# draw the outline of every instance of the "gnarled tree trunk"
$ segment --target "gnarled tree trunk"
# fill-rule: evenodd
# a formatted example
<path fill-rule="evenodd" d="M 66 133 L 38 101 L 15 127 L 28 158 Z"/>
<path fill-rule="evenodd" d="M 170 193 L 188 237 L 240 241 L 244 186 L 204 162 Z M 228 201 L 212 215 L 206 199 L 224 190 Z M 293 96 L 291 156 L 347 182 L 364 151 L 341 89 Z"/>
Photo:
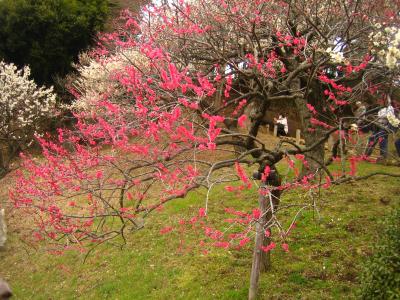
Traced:
<path fill-rule="evenodd" d="M 325 146 L 323 142 L 321 144 L 312 149 L 312 150 L 305 153 L 305 156 L 308 163 L 308 168 L 303 168 L 301 175 L 302 176 L 317 172 L 324 165 L 325 153 Z M 306 146 L 310 146 L 317 141 L 321 140 L 325 135 L 318 128 L 313 132 L 309 132 L 305 131 L 304 135 L 305 141 Z"/>
<path fill-rule="evenodd" d="M 300 117 L 304 134 L 305 144 L 306 147 L 309 147 L 318 141 L 322 140 L 325 134 L 320 126 L 314 126 L 311 121 L 312 115 L 309 110 L 307 106 L 308 103 L 311 103 L 314 108 L 318 111 L 323 111 L 322 105 L 323 101 L 319 101 L 319 95 L 321 94 L 320 87 L 317 85 L 313 87 L 314 92 L 310 94 L 307 101 L 306 99 L 299 97 L 295 99 L 296 108 Z M 324 163 L 325 153 L 325 146 L 323 142 L 310 151 L 306 152 L 305 156 L 308 163 L 308 168 L 303 168 L 300 177 L 310 174 L 315 173 L 319 170 Z M 291 85 L 291 89 L 296 90 L 300 90 L 302 86 L 301 85 L 301 80 L 298 78 L 294 79 Z"/>

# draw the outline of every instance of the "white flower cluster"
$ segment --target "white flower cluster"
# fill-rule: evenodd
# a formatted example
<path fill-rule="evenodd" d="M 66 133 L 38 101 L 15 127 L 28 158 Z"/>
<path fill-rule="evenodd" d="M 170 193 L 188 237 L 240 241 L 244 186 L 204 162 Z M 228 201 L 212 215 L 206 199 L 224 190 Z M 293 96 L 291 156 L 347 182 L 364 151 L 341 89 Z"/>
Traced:
<path fill-rule="evenodd" d="M 384 62 L 389 69 L 393 69 L 399 66 L 400 58 L 400 28 L 392 27 L 387 27 L 383 29 L 383 25 L 379 24 L 375 24 L 375 31 L 369 34 L 370 41 L 372 42 L 373 48 L 371 51 L 374 55 L 376 52 L 380 60 Z"/>
<path fill-rule="evenodd" d="M 325 51 L 330 57 L 330 60 L 335 63 L 339 63 L 337 64 L 343 63 L 344 59 L 343 52 L 335 50 L 336 49 L 332 50 L 332 47 L 328 47 Z"/>
<path fill-rule="evenodd" d="M 387 115 L 387 118 L 389 122 L 393 127 L 398 128 L 400 124 L 400 119 L 399 119 L 392 113 L 391 113 Z"/>
<path fill-rule="evenodd" d="M 33 80 L 29 79 L 30 74 L 30 70 L 27 66 L 19 70 L 14 64 L 10 64 L 0 61 L 0 137 L 10 139 L 15 139 L 25 137 L 28 135 L 27 131 L 35 131 L 36 122 L 46 116 L 50 115 L 56 103 L 56 96 L 51 88 L 38 87 Z"/>
<path fill-rule="evenodd" d="M 106 58 L 99 62 L 88 57 L 87 54 L 81 54 L 80 59 L 81 64 L 77 65 L 76 66 L 79 76 L 73 83 L 73 88 L 77 90 L 81 97 L 74 102 L 70 107 L 71 109 L 81 111 L 91 111 L 92 109 L 96 109 L 96 102 L 100 100 L 103 94 L 108 92 L 112 92 L 113 97 L 118 97 L 118 92 L 123 90 L 119 86 L 119 82 L 112 77 L 117 72 L 122 72 L 123 74 L 125 68 L 132 65 L 133 61 L 136 67 L 143 69 L 147 69 L 147 61 L 144 56 L 134 49 L 122 49 L 117 51 L 116 54 L 110 57 Z"/>

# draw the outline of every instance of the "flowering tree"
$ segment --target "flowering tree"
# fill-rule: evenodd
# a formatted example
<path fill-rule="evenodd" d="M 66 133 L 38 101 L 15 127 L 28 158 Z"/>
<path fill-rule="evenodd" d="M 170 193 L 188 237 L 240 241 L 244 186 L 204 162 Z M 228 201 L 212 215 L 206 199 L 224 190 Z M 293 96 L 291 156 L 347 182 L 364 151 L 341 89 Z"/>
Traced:
<path fill-rule="evenodd" d="M 81 249 L 119 237 L 123 240 L 130 230 L 141 228 L 147 215 L 171 200 L 184 197 L 189 191 L 200 188 L 210 190 L 217 185 L 224 185 L 227 192 L 241 192 L 254 184 L 248 173 L 252 166 L 258 171 L 253 176 L 261 180 L 258 205 L 250 213 L 226 208 L 226 212 L 233 215 L 229 234 L 207 225 L 208 195 L 204 206 L 188 223 L 202 229 L 207 239 L 201 244 L 225 248 L 243 248 L 255 233 L 255 241 L 249 298 L 255 298 L 260 270 L 269 266 L 269 255 L 279 242 L 283 250 L 288 251 L 286 239 L 298 215 L 288 228 L 284 228 L 276 212 L 290 206 L 280 203 L 281 192 L 296 189 L 313 195 L 312 191 L 338 184 L 375 175 L 357 176 L 357 162 L 367 159 L 362 156 L 343 156 L 334 159 L 342 166 L 339 172 L 331 172 L 325 163 L 324 144 L 331 134 L 338 134 L 341 146 L 349 141 L 342 118 L 348 118 L 350 105 L 357 100 L 368 97 L 374 102 L 395 90 L 398 77 L 397 52 L 378 44 L 389 53 L 395 53 L 396 63 L 387 64 L 374 47 L 375 35 L 383 30 L 376 25 L 385 22 L 384 27 L 398 27 L 393 1 L 368 2 L 316 1 L 211 0 L 187 1 L 179 0 L 145 8 L 139 20 L 124 11 L 125 25 L 120 31 L 101 36 L 99 47 L 92 52 L 93 61 L 87 70 L 95 70 L 96 76 L 87 76 L 76 83 L 75 130 L 60 129 L 54 138 L 38 138 L 43 150 L 44 160 L 39 161 L 24 155 L 24 170 L 19 171 L 16 188 L 9 193 L 16 206 L 30 212 L 38 226 L 33 235 L 39 240 L 44 239 Z M 282 139 L 272 149 L 258 136 L 264 114 L 276 101 L 284 101 L 296 109 L 303 122 L 306 146 L 298 145 L 287 139 Z M 275 166 L 284 160 L 296 176 L 283 179 Z M 312 199 L 298 209 L 314 208 L 316 202 Z M 166 227 L 161 233 L 168 233 L 174 227 Z M 90 78 L 101 79 L 92 84 Z M 397 49 L 399 45 L 389 41 Z"/>
<path fill-rule="evenodd" d="M 29 66 L 19 71 L 15 65 L 0 61 L 0 88 L 1 92 L 0 99 L 0 178 L 9 172 L 10 161 L 23 149 L 32 142 L 34 133 L 40 126 L 40 121 L 49 116 L 55 104 L 55 95 L 52 90 L 37 86 L 33 80 L 29 79 L 30 73 Z"/>

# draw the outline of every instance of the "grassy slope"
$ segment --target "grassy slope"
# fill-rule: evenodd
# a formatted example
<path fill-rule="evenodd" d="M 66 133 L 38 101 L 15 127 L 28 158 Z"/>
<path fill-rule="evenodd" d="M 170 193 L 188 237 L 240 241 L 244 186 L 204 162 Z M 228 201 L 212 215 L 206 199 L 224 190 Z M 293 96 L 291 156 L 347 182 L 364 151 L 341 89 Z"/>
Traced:
<path fill-rule="evenodd" d="M 147 222 L 145 229 L 131 235 L 127 245 L 122 251 L 109 245 L 97 249 L 83 265 L 83 254 L 69 253 L 63 256 L 54 256 L 28 246 L 21 241 L 17 226 L 11 225 L 10 239 L 7 248 L 0 253 L 0 277 L 6 278 L 13 287 L 17 299 L 102 299 L 245 299 L 247 295 L 248 281 L 251 264 L 251 245 L 244 251 L 214 249 L 206 257 L 197 251 L 186 250 L 182 252 L 178 250 L 179 236 L 176 231 L 162 236 L 158 230 L 167 224 L 175 224 L 180 217 L 193 213 L 204 204 L 204 192 L 190 194 L 186 199 L 170 203 L 163 212 L 159 213 Z M 399 205 L 400 188 L 398 179 L 374 178 L 367 181 L 349 184 L 325 192 L 320 203 L 321 218 L 319 222 L 310 211 L 304 213 L 291 237 L 289 254 L 277 249 L 273 253 L 273 270 L 261 277 L 261 299 L 322 299 L 355 298 L 361 261 L 368 255 L 379 231 L 378 221 L 395 205 Z M 216 189 L 211 198 L 211 208 L 214 212 L 214 223 L 220 223 L 224 216 L 220 206 L 251 207 L 255 204 L 251 190 L 239 198 Z M 287 202 L 295 202 L 294 195 L 287 194 L 283 199 Z M 383 168 L 377 165 L 364 165 L 364 170 Z M 192 245 L 193 236 L 184 239 L 187 246 Z M 384 167 L 387 171 L 399 172 L 397 167 Z M 380 201 L 382 197 L 390 201 L 388 206 Z"/>

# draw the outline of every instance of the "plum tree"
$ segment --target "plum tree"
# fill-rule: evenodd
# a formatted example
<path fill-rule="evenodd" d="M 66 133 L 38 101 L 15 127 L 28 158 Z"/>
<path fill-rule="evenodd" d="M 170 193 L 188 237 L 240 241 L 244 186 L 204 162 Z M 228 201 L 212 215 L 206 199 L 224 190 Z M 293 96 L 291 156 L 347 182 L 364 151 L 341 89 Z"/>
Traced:
<path fill-rule="evenodd" d="M 1 90 L 0 101 L 0 179 L 10 171 L 10 164 L 13 159 L 33 141 L 35 132 L 39 134 L 41 122 L 52 115 L 55 104 L 56 97 L 51 88 L 38 87 L 33 80 L 30 79 L 30 68 L 28 67 L 19 70 L 14 64 L 10 64 L 0 61 L 0 88 Z"/>
<path fill-rule="evenodd" d="M 204 188 L 210 191 L 215 185 L 224 185 L 227 192 L 239 192 L 259 184 L 259 205 L 249 212 L 226 208 L 226 212 L 232 215 L 229 234 L 207 224 L 209 193 L 198 213 L 188 223 L 203 230 L 208 242 L 202 244 L 224 248 L 243 248 L 255 234 L 255 241 L 249 298 L 256 298 L 260 269 L 269 267 L 270 253 L 279 243 L 284 251 L 288 250 L 287 237 L 299 213 L 295 214 L 289 227 L 284 228 L 277 212 L 291 205 L 280 203 L 280 196 L 285 191 L 297 189 L 310 195 L 322 188 L 379 174 L 399 176 L 380 172 L 357 177 L 357 162 L 369 159 L 364 156 L 344 155 L 335 158 L 340 167 L 338 172 L 330 172 L 325 161 L 324 144 L 331 135 L 337 134 L 341 145 L 351 142 L 343 121 L 351 118 L 351 105 L 361 99 L 377 102 L 398 87 L 398 18 L 395 1 L 324 1 L 210 0 L 188 1 L 178 0 L 145 7 L 138 19 L 127 11 L 123 13 L 125 26 L 116 32 L 102 35 L 99 46 L 91 52 L 93 62 L 88 70 L 97 73 L 91 81 L 88 75 L 76 84 L 75 130 L 58 129 L 58 136 L 51 138 L 38 138 L 45 160 L 39 161 L 24 155 L 24 169 L 19 171 L 15 189 L 10 194 L 15 206 L 31 213 L 38 226 L 34 232 L 35 238 L 64 244 L 67 249 L 89 247 L 119 237 L 123 242 L 129 230 L 141 228 L 147 215 L 171 200 L 184 197 L 193 189 Z M 306 146 L 301 146 L 288 139 L 282 139 L 272 148 L 258 136 L 265 113 L 278 100 L 294 107 L 302 120 Z M 275 166 L 283 160 L 296 176 L 282 178 Z M 315 208 L 315 200 L 300 206 L 298 211 Z M 257 171 L 255 175 L 261 182 L 252 181 L 249 171 L 253 166 Z M 161 233 L 169 233 L 174 228 L 166 226 Z M 376 45 L 379 34 L 386 37 Z"/>

